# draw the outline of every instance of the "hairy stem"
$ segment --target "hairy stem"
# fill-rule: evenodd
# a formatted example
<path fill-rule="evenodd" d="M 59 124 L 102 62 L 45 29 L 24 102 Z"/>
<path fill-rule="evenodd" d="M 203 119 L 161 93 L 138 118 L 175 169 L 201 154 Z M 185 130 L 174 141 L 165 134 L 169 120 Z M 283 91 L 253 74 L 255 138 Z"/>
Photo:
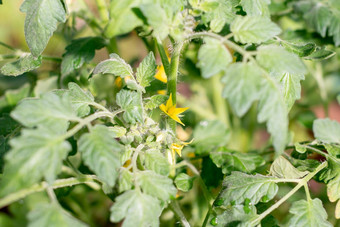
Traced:
<path fill-rule="evenodd" d="M 34 193 L 43 191 L 47 189 L 48 185 L 46 182 L 41 182 L 30 187 L 8 195 L 7 196 L 0 199 L 0 208 L 2 208 L 29 195 Z M 55 189 L 64 187 L 68 187 L 80 184 L 97 183 L 95 182 L 99 181 L 97 177 L 93 175 L 82 175 L 81 177 L 75 178 L 73 177 L 65 179 L 61 179 L 57 180 L 51 185 L 49 186 L 53 189 Z"/>
<path fill-rule="evenodd" d="M 144 148 L 144 144 L 140 144 L 135 150 L 131 161 L 132 165 L 133 171 L 134 174 L 138 172 L 137 161 L 138 156 L 140 151 Z M 140 188 L 138 183 L 137 182 L 136 178 L 134 179 L 134 183 L 135 189 L 136 189 L 140 191 Z"/>
<path fill-rule="evenodd" d="M 265 211 L 262 213 L 255 219 L 249 224 L 252 226 L 254 226 L 260 223 L 260 221 L 264 218 L 274 210 L 276 209 L 289 198 L 302 187 L 306 185 L 308 181 L 312 179 L 317 173 L 327 166 L 327 162 L 324 162 L 318 166 L 314 171 L 308 174 L 308 175 L 301 179 L 299 183 L 288 193 L 277 202 Z"/>
<path fill-rule="evenodd" d="M 109 17 L 106 4 L 105 0 L 96 0 L 96 3 L 100 17 L 103 23 L 106 23 L 109 19 Z"/>
<path fill-rule="evenodd" d="M 179 65 L 180 53 L 183 46 L 183 43 L 179 43 L 175 45 L 174 50 L 172 54 L 170 66 L 170 74 L 168 77 L 168 83 L 167 81 L 168 87 L 168 92 L 169 96 L 171 93 L 172 97 L 172 100 L 174 105 L 176 105 L 177 97 L 177 80 Z M 176 132 L 176 123 L 174 120 L 170 119 L 168 119 L 168 124 L 170 127 L 170 128 L 175 135 Z"/>
<path fill-rule="evenodd" d="M 184 227 L 190 227 L 190 225 L 181 209 L 180 208 L 180 207 L 177 200 L 173 200 L 170 204 L 170 207 L 178 218 L 180 219 L 180 221 Z"/>
<path fill-rule="evenodd" d="M 224 99 L 223 99 L 221 95 L 222 91 L 222 85 L 220 81 L 221 76 L 220 75 L 216 75 L 211 78 L 213 91 L 213 98 L 214 104 L 217 114 L 218 118 L 229 128 L 230 126 L 230 121 L 226 103 Z"/>

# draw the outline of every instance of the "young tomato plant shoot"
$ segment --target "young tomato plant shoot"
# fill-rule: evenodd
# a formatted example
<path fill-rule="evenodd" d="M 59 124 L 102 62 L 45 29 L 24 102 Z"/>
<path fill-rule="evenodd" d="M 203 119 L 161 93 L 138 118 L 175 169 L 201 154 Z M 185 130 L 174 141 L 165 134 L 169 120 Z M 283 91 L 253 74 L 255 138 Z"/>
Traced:
<path fill-rule="evenodd" d="M 301 227 L 323 227 L 340 226 L 340 0 L 0 0 L 0 226 L 56 227 L 111 226 L 134 227 L 165 226 L 196 226 L 269 227 L 278 226 Z"/>

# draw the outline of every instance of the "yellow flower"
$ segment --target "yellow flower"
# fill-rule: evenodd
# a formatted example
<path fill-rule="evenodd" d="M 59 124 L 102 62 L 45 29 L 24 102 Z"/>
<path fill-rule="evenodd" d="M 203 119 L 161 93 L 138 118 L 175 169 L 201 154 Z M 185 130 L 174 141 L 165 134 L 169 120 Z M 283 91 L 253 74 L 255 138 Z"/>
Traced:
<path fill-rule="evenodd" d="M 167 105 L 161 104 L 159 107 L 161 110 L 174 120 L 179 123 L 183 125 L 184 125 L 181 121 L 179 117 L 179 114 L 183 113 L 185 111 L 190 108 L 176 108 L 176 105 L 173 104 L 172 98 L 172 94 L 170 94 L 170 96 L 166 104 Z"/>
<path fill-rule="evenodd" d="M 170 148 L 171 148 L 171 150 L 174 157 L 175 153 L 176 152 L 181 158 L 181 153 L 184 146 L 185 145 L 181 145 L 179 144 L 173 143 Z"/>
<path fill-rule="evenodd" d="M 159 80 L 164 83 L 167 83 L 167 78 L 164 68 L 164 66 L 162 65 L 158 67 L 158 70 L 155 76 L 154 77 L 158 80 Z"/>

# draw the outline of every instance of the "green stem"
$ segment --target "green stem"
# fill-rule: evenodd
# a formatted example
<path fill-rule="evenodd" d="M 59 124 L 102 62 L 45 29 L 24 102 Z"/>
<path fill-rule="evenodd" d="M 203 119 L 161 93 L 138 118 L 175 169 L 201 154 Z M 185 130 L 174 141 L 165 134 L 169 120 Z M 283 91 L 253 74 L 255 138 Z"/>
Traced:
<path fill-rule="evenodd" d="M 222 85 L 220 81 L 221 75 L 216 75 L 211 78 L 213 91 L 213 98 L 214 104 L 217 114 L 218 118 L 228 127 L 230 127 L 230 121 L 226 103 L 221 94 L 222 94 Z"/>
<path fill-rule="evenodd" d="M 10 59 L 16 59 L 20 58 L 23 54 L 24 53 L 20 53 L 18 54 L 14 54 L 0 55 L 0 61 Z M 52 61 L 60 63 L 62 60 L 62 59 L 58 57 L 48 56 L 42 56 L 42 58 L 43 60 Z"/>
<path fill-rule="evenodd" d="M 288 193 L 277 202 L 269 208 L 264 212 L 262 213 L 255 219 L 250 223 L 250 226 L 254 226 L 258 225 L 263 218 L 264 218 L 274 210 L 276 209 L 289 198 L 302 187 L 307 184 L 307 182 L 313 178 L 318 172 L 327 166 L 327 162 L 324 162 L 318 166 L 314 171 L 308 174 L 308 175 L 301 179 L 299 183 Z"/>
<path fill-rule="evenodd" d="M 135 150 L 131 161 L 133 170 L 134 175 L 135 174 L 139 171 L 137 165 L 137 159 L 140 151 L 144 148 L 144 144 L 140 144 Z M 134 182 L 135 190 L 136 188 L 139 192 L 140 190 L 140 188 L 136 178 L 135 177 Z"/>
<path fill-rule="evenodd" d="M 310 150 L 323 156 L 327 158 L 328 159 L 330 159 L 340 165 L 340 161 L 336 158 L 316 148 L 315 148 L 307 145 L 303 146 Z"/>
<path fill-rule="evenodd" d="M 168 78 L 169 76 L 170 78 L 170 64 L 168 58 L 168 57 L 162 44 L 156 39 L 155 40 L 155 44 L 156 42 L 157 46 L 161 59 L 165 72 Z"/>
<path fill-rule="evenodd" d="M 5 43 L 0 41 L 0 45 L 10 50 L 15 51 L 16 51 L 16 49 L 9 45 Z"/>
<path fill-rule="evenodd" d="M 109 53 L 115 53 L 119 55 L 119 50 L 116 37 L 112 37 L 111 39 L 110 37 L 109 43 L 106 47 Z"/>
<path fill-rule="evenodd" d="M 103 23 L 107 23 L 108 19 L 109 21 L 109 16 L 106 3 L 105 0 L 96 0 L 96 3 L 100 17 Z"/>
<path fill-rule="evenodd" d="M 180 221 L 184 227 L 190 227 L 190 225 L 181 209 L 180 208 L 180 207 L 177 200 L 173 200 L 170 204 L 171 209 L 172 209 L 175 214 L 180 220 Z"/>
<path fill-rule="evenodd" d="M 177 79 L 179 66 L 179 62 L 181 50 L 183 46 L 183 43 L 179 43 L 175 45 L 174 48 L 171 59 L 170 68 L 170 75 L 168 75 L 167 84 L 168 93 L 169 95 L 171 94 L 172 96 L 172 100 L 174 105 L 176 105 L 177 97 Z M 168 119 L 168 124 L 173 133 L 176 134 L 176 123 L 174 120 L 170 119 Z"/>
<path fill-rule="evenodd" d="M 43 191 L 47 189 L 48 185 L 46 182 L 41 182 L 30 187 L 8 195 L 5 197 L 0 199 L 0 208 L 2 208 L 29 195 L 34 193 Z M 68 187 L 80 184 L 95 183 L 98 181 L 97 177 L 93 175 L 84 175 L 81 177 L 77 178 L 71 177 L 73 178 L 62 179 L 56 180 L 50 187 L 54 189 L 65 187 Z"/>
<path fill-rule="evenodd" d="M 323 72 L 322 65 L 319 61 L 318 63 L 317 61 L 316 66 L 314 73 L 311 74 L 313 74 L 319 88 L 321 98 L 323 102 L 323 106 L 326 118 L 329 114 L 328 111 L 328 104 L 327 91 L 324 80 L 323 76 Z"/>

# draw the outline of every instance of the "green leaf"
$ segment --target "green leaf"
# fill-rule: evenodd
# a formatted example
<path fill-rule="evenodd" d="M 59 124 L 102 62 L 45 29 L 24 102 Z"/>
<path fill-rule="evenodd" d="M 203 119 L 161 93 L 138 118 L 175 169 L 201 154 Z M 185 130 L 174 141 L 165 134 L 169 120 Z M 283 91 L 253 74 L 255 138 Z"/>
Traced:
<path fill-rule="evenodd" d="M 297 142 L 293 145 L 295 146 L 295 150 L 300 153 L 302 154 L 306 152 L 307 150 L 307 148 L 301 144 Z"/>
<path fill-rule="evenodd" d="M 16 120 L 22 124 L 27 127 L 31 127 L 42 126 L 51 128 L 57 131 L 62 131 L 67 129 L 69 124 L 69 120 L 78 120 L 76 114 L 73 109 L 69 100 L 63 97 L 62 98 L 51 92 L 42 95 L 40 99 L 34 98 L 29 98 L 24 100 L 11 112 L 11 116 Z"/>
<path fill-rule="evenodd" d="M 169 33 L 169 29 L 170 19 L 167 14 L 165 9 L 162 8 L 160 4 L 155 3 L 151 3 L 149 4 L 143 4 L 139 6 L 143 14 L 146 18 L 148 23 L 153 29 L 153 35 L 157 38 L 161 40 L 165 39 Z"/>
<path fill-rule="evenodd" d="M 261 69 L 253 63 L 234 63 L 229 66 L 226 71 L 225 75 L 222 79 L 222 81 L 225 85 L 222 94 L 223 97 L 228 99 L 233 109 L 239 117 L 243 116 L 249 109 L 254 101 L 258 100 L 260 96 L 261 84 L 262 76 Z"/>
<path fill-rule="evenodd" d="M 112 37 L 120 35 L 125 34 L 131 31 L 135 28 L 142 25 L 143 24 L 142 22 L 133 11 L 132 8 L 137 6 L 138 2 L 139 1 L 133 0 L 125 0 L 123 1 L 111 1 L 110 4 L 110 19 L 104 31 L 105 37 L 112 38 Z"/>
<path fill-rule="evenodd" d="M 270 168 L 270 175 L 271 175 L 278 178 L 293 179 L 297 179 L 301 178 L 305 176 L 310 172 L 306 171 L 300 171 L 293 166 L 289 161 L 282 156 L 280 156 L 273 162 Z"/>
<path fill-rule="evenodd" d="M 305 43 L 299 44 L 291 43 L 286 41 L 282 41 L 284 42 L 281 42 L 282 46 L 287 50 L 298 55 L 300 57 L 305 57 L 311 55 L 316 49 L 316 45 L 313 43 Z"/>
<path fill-rule="evenodd" d="M 317 61 L 320 60 L 324 60 L 328 59 L 332 57 L 336 54 L 336 52 L 328 50 L 324 48 L 317 48 L 315 52 L 314 52 L 310 55 L 304 58 L 305 59 L 309 60 L 313 60 Z"/>
<path fill-rule="evenodd" d="M 57 29 L 58 22 L 66 22 L 66 12 L 62 1 L 58 0 L 25 0 L 19 9 L 26 14 L 25 25 L 25 35 L 26 41 L 33 56 L 38 57 L 42 53 L 54 31 Z"/>
<path fill-rule="evenodd" d="M 31 88 L 29 84 L 27 83 L 20 87 L 20 88 L 12 90 L 10 89 L 6 90 L 4 95 L 6 99 L 8 105 L 13 107 L 17 105 L 21 100 L 30 96 L 30 92 Z"/>
<path fill-rule="evenodd" d="M 225 147 L 221 147 L 216 151 L 210 152 L 210 156 L 212 160 L 216 165 L 217 167 L 222 168 L 223 175 L 224 174 L 229 174 L 233 171 L 239 171 L 247 173 L 249 173 L 253 172 L 256 168 L 265 164 L 264 160 L 260 155 L 251 153 L 243 153 L 229 150 Z"/>
<path fill-rule="evenodd" d="M 53 91 L 58 95 L 70 101 L 72 107 L 79 117 L 82 117 L 88 115 L 91 109 L 89 105 L 94 103 L 94 99 L 93 95 L 89 92 L 82 89 L 76 83 L 70 82 L 68 85 L 69 90 L 61 90 L 61 89 Z"/>
<path fill-rule="evenodd" d="M 140 94 L 137 92 L 125 90 L 121 90 L 117 95 L 116 100 L 117 104 L 125 111 L 123 116 L 125 121 L 135 124 L 137 122 L 135 121 L 142 122 L 143 122 L 143 112 Z"/>
<path fill-rule="evenodd" d="M 337 97 L 337 100 L 340 105 L 340 93 Z"/>
<path fill-rule="evenodd" d="M 269 72 L 274 75 L 281 76 L 286 73 L 294 75 L 302 75 L 306 74 L 306 67 L 298 56 L 290 52 L 286 51 L 283 47 L 275 45 L 269 45 L 265 46 L 258 47 L 258 53 L 256 58 L 260 65 L 263 67 Z"/>
<path fill-rule="evenodd" d="M 159 198 L 161 200 L 166 202 L 170 200 L 170 198 L 174 198 L 177 192 L 177 190 L 174 186 L 171 179 L 165 176 L 157 174 L 152 171 L 147 170 L 145 171 L 139 172 L 136 174 L 136 179 L 138 183 L 141 187 L 144 193 L 151 195 L 151 196 Z"/>
<path fill-rule="evenodd" d="M 259 112 L 257 118 L 259 122 L 266 122 L 267 128 L 272 137 L 275 150 L 278 154 L 283 151 L 287 142 L 288 132 L 288 112 L 286 104 L 283 99 L 283 98 L 279 89 L 279 85 L 275 81 L 268 78 L 262 82 L 260 100 L 258 106 Z"/>
<path fill-rule="evenodd" d="M 190 177 L 190 176 L 184 173 L 181 173 L 177 175 L 174 182 L 177 188 L 182 191 L 185 192 L 189 191 L 193 186 L 194 177 Z"/>
<path fill-rule="evenodd" d="M 315 138 L 324 143 L 336 143 L 340 144 L 340 123 L 334 120 L 331 120 L 327 118 L 325 119 L 319 119 L 315 120 L 313 126 L 313 130 Z"/>
<path fill-rule="evenodd" d="M 279 82 L 280 82 L 283 93 L 284 98 L 287 106 L 288 112 L 294 104 L 296 100 L 300 99 L 301 97 L 301 86 L 300 81 L 305 79 L 306 78 L 302 75 L 295 75 L 288 73 L 284 73 L 281 77 L 276 77 Z"/>
<path fill-rule="evenodd" d="M 93 72 L 93 74 L 98 74 L 100 73 L 105 74 L 109 73 L 114 75 L 123 78 L 126 76 L 134 77 L 133 76 L 133 71 L 130 65 L 128 64 L 121 58 L 116 54 L 110 54 L 110 59 L 100 62 L 96 67 Z"/>
<path fill-rule="evenodd" d="M 1 73 L 4 75 L 11 76 L 16 76 L 21 75 L 26 72 L 31 71 L 35 69 L 39 68 L 42 62 L 42 56 L 34 57 L 30 54 L 25 54 L 21 56 L 19 60 L 5 64 L 1 69 Z"/>
<path fill-rule="evenodd" d="M 28 215 L 29 222 L 28 227 L 43 227 L 41 226 L 58 227 L 62 226 L 65 227 L 86 227 L 87 225 L 78 220 L 72 216 L 56 203 L 52 203 L 50 204 L 39 204 L 35 209 L 31 211 Z"/>
<path fill-rule="evenodd" d="M 66 47 L 66 51 L 63 55 L 63 57 L 61 65 L 61 73 L 64 77 L 65 76 L 69 74 L 76 69 L 78 69 L 85 63 L 87 63 L 91 61 L 95 55 L 95 50 L 102 49 L 105 45 L 105 41 L 103 38 L 99 37 L 85 37 L 78 39 L 72 40 L 71 44 L 70 44 Z"/>
<path fill-rule="evenodd" d="M 245 12 L 250 16 L 269 16 L 269 10 L 268 5 L 270 4 L 270 0 L 241 0 L 240 4 Z"/>
<path fill-rule="evenodd" d="M 221 122 L 217 120 L 213 120 L 215 121 L 203 121 L 198 124 L 195 128 L 193 134 L 193 138 L 195 138 L 192 144 L 198 149 L 200 149 L 204 151 L 209 151 L 214 148 L 217 147 L 226 145 L 229 139 L 230 133 L 227 127 Z"/>
<path fill-rule="evenodd" d="M 278 190 L 278 187 L 275 182 L 277 178 L 265 176 L 258 174 L 254 175 L 250 175 L 240 172 L 234 172 L 229 176 L 225 177 L 223 184 L 223 189 L 217 200 L 217 204 L 226 206 L 231 204 L 232 202 L 236 204 L 242 204 L 247 198 L 254 205 L 261 201 L 262 202 L 266 202 L 274 198 Z"/>
<path fill-rule="evenodd" d="M 148 102 L 147 101 L 144 107 L 148 110 L 151 110 L 156 108 L 160 106 L 162 104 L 167 100 L 168 100 L 168 96 L 162 95 L 156 95 L 152 96 Z"/>
<path fill-rule="evenodd" d="M 90 109 L 89 105 L 93 103 L 94 103 L 94 99 L 93 95 L 89 92 L 87 92 L 82 89 L 75 83 L 69 83 L 68 86 L 69 90 L 68 91 L 68 98 L 70 101 L 74 110 L 79 114 L 77 115 L 82 117 L 85 116 L 89 114 L 91 109 Z"/>
<path fill-rule="evenodd" d="M 41 127 L 37 129 L 25 129 L 21 131 L 21 135 L 15 138 L 10 141 L 11 149 L 5 157 L 6 161 L 3 178 L 2 178 L 0 187 L 1 192 L 1 196 L 11 193 L 30 186 L 40 181 L 44 177 L 49 183 L 53 183 L 57 175 L 61 170 L 62 160 L 66 158 L 67 154 L 71 149 L 71 145 L 62 139 L 63 133 L 66 133 L 60 130 L 58 134 L 55 129 L 51 129 L 48 127 Z"/>
<path fill-rule="evenodd" d="M 337 11 L 333 10 L 333 17 L 331 19 L 330 25 L 328 31 L 329 35 L 332 36 L 333 36 L 333 41 L 334 39 L 335 46 L 339 46 L 340 44 L 340 13 L 340 9 Z M 338 2 L 337 4 L 339 4 Z"/>
<path fill-rule="evenodd" d="M 133 177 L 130 171 L 124 168 L 121 168 L 118 180 L 118 186 L 119 184 L 118 190 L 120 193 L 131 189 L 133 185 Z"/>
<path fill-rule="evenodd" d="M 102 125 L 95 125 L 88 134 L 87 132 L 81 136 L 78 142 L 78 150 L 82 153 L 82 157 L 86 165 L 97 174 L 99 178 L 104 181 L 110 186 L 114 186 L 116 179 L 118 175 L 118 169 L 121 165 L 119 155 L 122 149 L 118 142 L 115 141 L 114 137 L 110 131 L 106 126 Z"/>
<path fill-rule="evenodd" d="M 210 222 L 213 226 L 225 226 L 250 227 L 250 225 L 249 221 L 256 218 L 258 216 L 256 211 L 256 207 L 251 205 L 249 209 L 248 207 L 248 212 L 244 211 L 246 206 L 240 205 L 234 205 L 232 206 L 228 206 L 224 208 L 220 208 L 220 207 L 213 209 L 217 211 L 216 212 L 216 213 L 212 218 Z"/>
<path fill-rule="evenodd" d="M 218 0 L 210 0 L 212 1 L 207 1 L 201 2 L 200 6 L 202 10 L 206 12 L 202 17 L 203 21 L 206 22 L 210 21 L 210 28 L 211 28 L 213 32 L 218 33 L 222 30 L 225 25 L 225 24 L 229 24 L 234 20 L 236 16 L 236 12 L 234 4 L 230 1 Z"/>
<path fill-rule="evenodd" d="M 232 62 L 232 57 L 230 53 L 226 47 L 219 41 L 214 39 L 208 38 L 205 39 L 205 44 L 200 47 L 198 54 L 198 61 L 197 65 L 201 70 L 203 78 L 209 78 L 221 72 L 226 70 L 228 64 Z"/>
<path fill-rule="evenodd" d="M 248 43 L 253 43 L 258 44 L 266 41 L 281 33 L 281 29 L 274 23 L 268 18 L 260 16 L 238 16 L 233 22 L 230 27 L 231 31 L 234 35 L 235 42 Z"/>
<path fill-rule="evenodd" d="M 313 8 L 304 14 L 304 18 L 306 19 L 308 25 L 316 30 L 323 37 L 327 36 L 326 35 L 327 29 L 328 27 L 331 23 L 331 17 L 332 13 L 329 8 L 320 3 L 321 4 L 315 4 Z"/>
<path fill-rule="evenodd" d="M 144 194 L 139 191 L 135 190 L 130 190 L 117 197 L 114 204 L 110 209 L 111 213 L 110 220 L 113 222 L 119 222 L 124 219 L 122 227 L 136 227 L 136 223 L 139 226 L 149 226 L 154 227 L 159 226 L 159 221 L 158 219 L 162 211 L 161 207 L 158 200 L 151 196 Z"/>
<path fill-rule="evenodd" d="M 155 172 L 158 174 L 166 176 L 168 176 L 170 172 L 170 166 L 168 161 L 164 156 L 162 153 L 150 151 L 147 151 L 145 154 L 145 166 L 146 168 Z"/>
<path fill-rule="evenodd" d="M 307 200 L 300 200 L 293 203 L 289 211 L 293 216 L 290 219 L 288 225 L 291 227 L 310 226 L 325 227 L 329 227 L 333 226 L 332 224 L 327 221 L 327 215 L 328 217 L 326 210 L 324 208 L 320 199 L 316 198 L 316 199 L 305 201 Z"/>
<path fill-rule="evenodd" d="M 147 57 L 144 58 L 137 69 L 136 76 L 137 80 L 141 86 L 145 87 L 149 86 L 151 81 L 155 79 L 154 78 L 156 70 L 157 67 L 155 58 L 153 52 L 150 52 Z"/>

